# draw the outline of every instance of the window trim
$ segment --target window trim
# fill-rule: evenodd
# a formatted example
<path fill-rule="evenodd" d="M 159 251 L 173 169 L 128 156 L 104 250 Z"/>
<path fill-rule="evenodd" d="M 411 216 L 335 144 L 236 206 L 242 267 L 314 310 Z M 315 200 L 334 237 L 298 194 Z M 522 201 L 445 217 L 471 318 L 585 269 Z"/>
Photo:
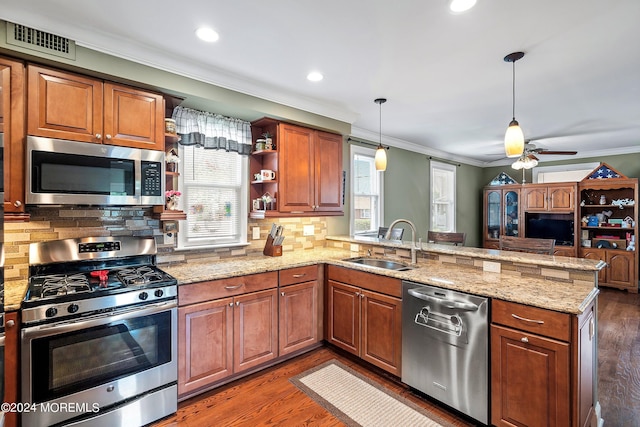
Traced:
<path fill-rule="evenodd" d="M 248 207 L 249 203 L 248 199 L 249 189 L 248 177 L 249 169 L 249 157 L 232 152 L 227 153 L 240 156 L 240 169 L 239 206 L 239 233 L 240 237 L 239 241 L 229 241 L 215 244 L 189 245 L 187 243 L 186 232 L 178 232 L 174 250 L 183 251 L 202 249 L 211 249 L 222 248 L 243 247 L 249 245 L 248 238 Z M 178 167 L 179 174 L 178 181 L 178 189 L 186 189 L 184 181 L 186 162 L 179 162 Z M 185 148 L 196 149 L 203 149 L 190 146 L 179 146 L 179 157 L 183 159 L 187 158 L 183 154 Z M 179 201 L 179 208 L 188 215 L 184 205 L 186 197 L 181 197 Z M 186 219 L 180 221 L 179 229 L 184 230 L 188 227 Z"/>
<path fill-rule="evenodd" d="M 434 172 L 436 170 L 440 170 L 452 173 L 453 200 L 452 203 L 452 229 L 446 231 L 455 233 L 457 225 L 457 165 L 430 160 L 430 171 L 429 175 L 430 179 L 430 196 L 429 205 L 430 207 L 429 230 L 435 230 L 434 217 Z"/>
<path fill-rule="evenodd" d="M 351 236 L 356 235 L 355 230 L 355 194 L 353 190 L 355 183 L 354 173 L 355 169 L 355 155 L 359 154 L 367 156 L 374 159 L 376 150 L 362 146 L 351 144 L 350 147 L 350 172 L 349 197 L 350 204 L 349 213 L 349 232 Z M 384 175 L 382 171 L 377 171 L 379 184 L 378 207 L 379 226 L 384 225 Z"/>

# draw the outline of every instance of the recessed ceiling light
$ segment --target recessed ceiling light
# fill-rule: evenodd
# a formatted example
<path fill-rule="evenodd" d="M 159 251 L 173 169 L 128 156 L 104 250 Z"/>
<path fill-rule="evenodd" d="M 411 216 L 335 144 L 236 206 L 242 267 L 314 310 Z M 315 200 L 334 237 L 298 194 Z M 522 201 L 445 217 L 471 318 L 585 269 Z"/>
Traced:
<path fill-rule="evenodd" d="M 449 6 L 451 12 L 456 13 L 461 13 L 466 11 L 470 9 L 476 4 L 477 0 L 451 0 Z"/>
<path fill-rule="evenodd" d="M 315 82 L 321 81 L 323 79 L 323 75 L 319 72 L 313 71 L 315 72 L 311 72 L 307 75 L 307 79 L 310 81 Z"/>
<path fill-rule="evenodd" d="M 201 27 L 196 30 L 196 33 L 197 37 L 204 41 L 209 42 L 214 42 L 218 40 L 219 36 L 217 32 L 210 28 L 206 27 Z"/>

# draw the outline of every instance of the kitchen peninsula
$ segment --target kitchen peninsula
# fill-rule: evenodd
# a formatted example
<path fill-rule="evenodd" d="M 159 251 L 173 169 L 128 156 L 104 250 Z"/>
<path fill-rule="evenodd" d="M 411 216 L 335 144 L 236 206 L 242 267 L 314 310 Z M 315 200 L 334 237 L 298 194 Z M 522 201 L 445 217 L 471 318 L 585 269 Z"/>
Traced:
<path fill-rule="evenodd" d="M 403 280 L 431 285 L 491 298 L 493 302 L 491 357 L 492 370 L 491 387 L 492 424 L 499 425 L 502 419 L 517 419 L 519 414 L 509 413 L 515 402 L 532 392 L 531 388 L 536 386 L 529 371 L 519 374 L 527 377 L 513 378 L 515 367 L 502 364 L 514 357 L 529 357 L 534 354 L 550 360 L 550 371 L 541 374 L 554 383 L 544 385 L 539 392 L 546 395 L 548 385 L 554 390 L 540 409 L 545 411 L 561 425 L 585 425 L 587 420 L 600 420 L 596 386 L 596 335 L 597 273 L 605 264 L 595 261 L 563 257 L 555 257 L 463 247 L 424 244 L 417 263 L 408 271 L 395 271 L 354 264 L 349 259 L 360 256 L 398 260 L 407 265 L 410 254 L 410 243 L 384 241 L 373 238 L 355 238 L 347 236 L 328 237 L 324 248 L 284 253 L 281 257 L 249 257 L 242 259 L 210 262 L 164 265 L 163 269 L 176 277 L 180 281 L 179 300 L 183 328 L 187 322 L 198 318 L 198 313 L 208 313 L 201 320 L 210 327 L 218 319 L 239 314 L 211 315 L 218 309 L 214 302 L 224 300 L 220 307 L 243 304 L 244 295 L 237 294 L 236 288 L 246 286 L 256 298 L 253 302 L 273 307 L 278 293 L 286 294 L 282 277 L 299 277 L 317 297 L 315 306 L 309 301 L 307 306 L 316 308 L 319 338 L 309 340 L 306 349 L 317 348 L 322 338 L 332 343 L 330 328 L 331 297 L 328 290 L 336 280 L 332 272 L 344 271 L 343 277 L 357 278 L 354 284 L 363 288 L 362 294 L 394 297 L 401 302 L 394 288 Z M 260 355 L 270 353 L 269 359 L 246 371 L 232 369 L 220 379 L 218 366 L 207 366 L 212 369 L 211 383 L 194 382 L 200 377 L 179 373 L 189 384 L 195 384 L 195 388 L 183 388 L 182 400 L 287 358 L 279 354 L 274 344 L 263 343 L 265 349 Z M 376 364 L 381 359 L 354 349 L 354 354 L 398 376 L 400 364 Z M 210 292 L 215 298 L 194 300 L 192 291 L 183 299 L 188 286 L 197 286 L 197 295 Z M 519 324 L 510 313 L 524 314 L 523 318 L 536 320 L 540 325 Z M 224 289 L 233 289 L 232 297 L 224 298 Z M 199 327 L 195 324 L 189 335 L 193 338 Z M 525 387 L 516 387 L 517 380 L 524 380 Z M 389 334 L 392 340 L 400 336 L 397 332 Z M 261 337 L 268 336 L 266 329 L 261 329 Z M 280 310 L 287 304 L 280 298 Z M 239 352 L 238 343 L 230 346 Z M 188 344 L 183 342 L 181 356 Z M 498 264 L 501 272 L 494 272 Z M 270 323 L 268 318 L 259 323 Z"/>

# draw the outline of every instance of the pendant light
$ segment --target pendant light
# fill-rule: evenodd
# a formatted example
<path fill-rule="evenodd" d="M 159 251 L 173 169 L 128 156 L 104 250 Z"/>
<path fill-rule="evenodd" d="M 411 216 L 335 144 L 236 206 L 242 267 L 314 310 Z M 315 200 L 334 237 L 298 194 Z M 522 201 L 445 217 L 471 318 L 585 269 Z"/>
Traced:
<path fill-rule="evenodd" d="M 505 151 L 507 157 L 520 157 L 524 150 L 524 136 L 521 128 L 515 118 L 515 62 L 524 56 L 524 52 L 514 52 L 504 57 L 504 62 L 511 62 L 513 66 L 512 93 L 512 119 L 505 134 Z"/>
<path fill-rule="evenodd" d="M 385 171 L 387 166 L 387 157 L 385 149 L 381 143 L 381 108 L 382 104 L 388 100 L 385 98 L 378 98 L 373 101 L 380 106 L 379 111 L 380 109 L 379 126 L 379 144 L 376 150 L 375 157 L 375 167 L 377 171 Z"/>

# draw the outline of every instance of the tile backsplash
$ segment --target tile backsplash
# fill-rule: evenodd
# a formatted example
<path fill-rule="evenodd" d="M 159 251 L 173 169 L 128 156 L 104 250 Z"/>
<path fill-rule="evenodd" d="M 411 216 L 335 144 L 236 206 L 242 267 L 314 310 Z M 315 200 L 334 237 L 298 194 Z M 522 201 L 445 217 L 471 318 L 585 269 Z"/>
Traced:
<path fill-rule="evenodd" d="M 285 239 L 283 245 L 283 251 L 305 250 L 324 245 L 327 232 L 327 223 L 324 217 L 278 218 L 260 220 L 248 219 L 248 245 L 244 246 L 182 251 L 177 251 L 171 246 L 163 245 L 163 237 L 160 220 L 154 218 L 152 209 L 136 207 L 95 208 L 75 206 L 73 207 L 37 207 L 29 208 L 30 222 L 5 222 L 5 282 L 26 281 L 28 277 L 28 246 L 33 242 L 70 238 L 101 236 L 155 236 L 159 246 L 158 263 L 183 262 L 196 259 L 218 259 L 239 256 L 261 255 L 268 234 L 272 223 L 283 226 Z M 252 239 L 254 227 L 259 227 L 259 239 Z M 312 228 L 314 233 L 304 236 L 304 231 L 310 232 Z"/>

